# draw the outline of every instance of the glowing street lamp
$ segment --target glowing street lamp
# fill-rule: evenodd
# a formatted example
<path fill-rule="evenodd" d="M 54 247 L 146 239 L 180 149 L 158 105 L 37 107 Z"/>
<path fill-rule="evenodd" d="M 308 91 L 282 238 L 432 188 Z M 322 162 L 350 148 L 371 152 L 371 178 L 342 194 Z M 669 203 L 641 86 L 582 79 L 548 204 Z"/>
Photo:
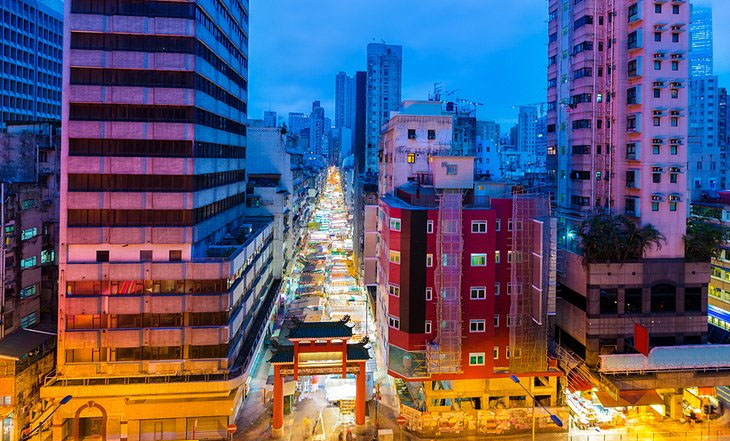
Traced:
<path fill-rule="evenodd" d="M 515 375 L 510 375 L 510 379 L 521 387 L 532 399 L 533 404 L 532 413 L 532 441 L 535 441 L 536 410 L 536 406 L 537 402 L 536 399 L 524 385 L 520 382 L 519 378 Z M 563 427 L 563 423 L 558 416 L 553 414 L 546 408 L 540 403 L 540 407 L 548 413 L 550 417 L 554 424 L 558 427 Z"/>

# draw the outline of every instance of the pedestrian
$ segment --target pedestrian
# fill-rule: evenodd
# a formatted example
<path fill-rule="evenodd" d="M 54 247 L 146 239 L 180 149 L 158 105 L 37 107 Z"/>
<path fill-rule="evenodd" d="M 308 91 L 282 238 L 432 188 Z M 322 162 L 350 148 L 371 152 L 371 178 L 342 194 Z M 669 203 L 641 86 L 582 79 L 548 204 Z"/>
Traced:
<path fill-rule="evenodd" d="M 344 435 L 342 431 L 341 430 L 338 436 L 338 441 L 344 441 Z"/>
<path fill-rule="evenodd" d="M 347 430 L 346 441 L 353 441 L 354 439 L 351 429 L 349 429 Z"/>

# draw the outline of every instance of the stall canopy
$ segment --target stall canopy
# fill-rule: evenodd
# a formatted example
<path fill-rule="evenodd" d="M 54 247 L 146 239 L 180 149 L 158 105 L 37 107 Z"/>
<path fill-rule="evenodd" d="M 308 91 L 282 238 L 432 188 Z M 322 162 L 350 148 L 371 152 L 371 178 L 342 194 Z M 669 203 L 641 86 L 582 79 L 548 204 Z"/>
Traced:
<path fill-rule="evenodd" d="M 618 399 L 605 392 L 595 392 L 598 399 L 604 407 L 618 407 L 641 406 L 647 406 L 657 404 L 664 404 L 664 401 L 658 393 L 654 390 L 633 390 L 631 391 L 619 391 Z"/>

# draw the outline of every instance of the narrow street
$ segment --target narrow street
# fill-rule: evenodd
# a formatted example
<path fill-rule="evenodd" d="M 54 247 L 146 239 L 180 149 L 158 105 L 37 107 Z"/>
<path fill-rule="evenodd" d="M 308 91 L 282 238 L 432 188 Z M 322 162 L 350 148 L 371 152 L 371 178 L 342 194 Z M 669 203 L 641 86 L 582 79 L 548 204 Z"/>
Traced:
<path fill-rule="evenodd" d="M 289 320 L 293 317 L 305 322 L 336 321 L 348 315 L 353 326 L 353 340 L 358 341 L 367 335 L 372 343 L 377 341 L 373 320 L 366 292 L 357 282 L 352 264 L 352 231 L 338 169 L 330 167 L 325 183 L 308 223 L 303 248 L 298 256 L 292 273 L 283 285 L 288 286 L 284 308 L 280 312 L 272 338 L 284 342 L 287 336 Z M 296 384 L 291 380 L 285 388 L 285 419 L 283 440 L 308 440 L 306 432 L 312 433 L 311 439 L 337 439 L 338 435 L 354 425 L 354 417 L 351 404 L 355 395 L 354 379 L 342 379 L 335 376 L 302 377 Z M 261 440 L 271 436 L 272 381 L 273 369 L 267 362 L 270 357 L 269 347 L 264 347 L 265 352 L 250 381 L 250 392 L 236 421 L 238 428 L 233 440 Z M 367 364 L 368 390 L 372 390 L 376 362 L 372 360 Z"/>

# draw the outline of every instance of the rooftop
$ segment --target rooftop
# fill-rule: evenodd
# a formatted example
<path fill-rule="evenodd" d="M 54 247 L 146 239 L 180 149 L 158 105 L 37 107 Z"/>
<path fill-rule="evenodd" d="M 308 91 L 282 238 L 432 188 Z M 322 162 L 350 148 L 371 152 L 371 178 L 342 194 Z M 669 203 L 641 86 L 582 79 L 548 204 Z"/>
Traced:
<path fill-rule="evenodd" d="M 342 320 L 331 322 L 304 322 L 292 317 L 288 338 L 291 339 L 348 339 L 352 337 L 352 327 L 348 325 L 350 317 L 345 315 Z"/>

